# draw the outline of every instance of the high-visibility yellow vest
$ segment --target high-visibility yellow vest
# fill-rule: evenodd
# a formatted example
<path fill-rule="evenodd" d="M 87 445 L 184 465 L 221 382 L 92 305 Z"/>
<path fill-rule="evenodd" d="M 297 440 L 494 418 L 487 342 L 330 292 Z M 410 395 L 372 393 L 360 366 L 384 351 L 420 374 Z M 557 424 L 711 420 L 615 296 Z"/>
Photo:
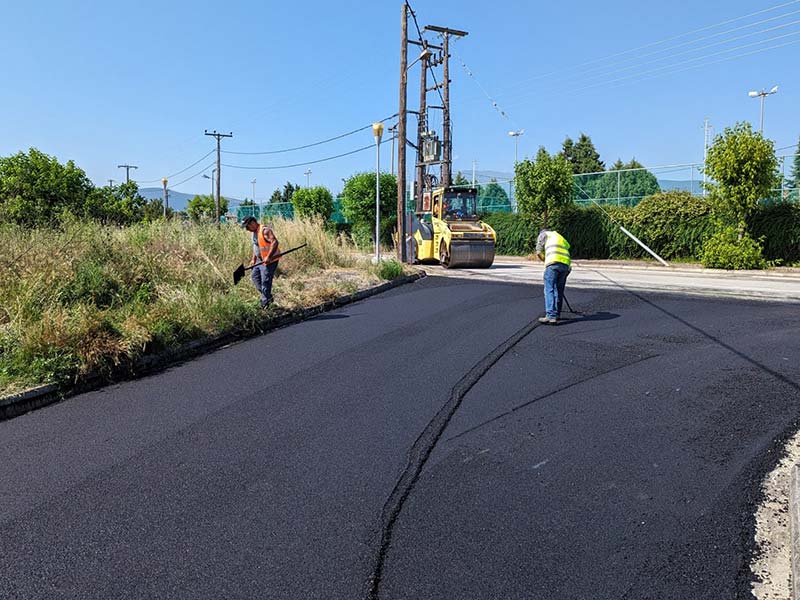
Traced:
<path fill-rule="evenodd" d="M 569 250 L 570 246 L 567 240 L 557 232 L 553 231 L 546 232 L 545 255 L 545 266 L 556 263 L 562 263 L 568 266 L 572 265 Z"/>

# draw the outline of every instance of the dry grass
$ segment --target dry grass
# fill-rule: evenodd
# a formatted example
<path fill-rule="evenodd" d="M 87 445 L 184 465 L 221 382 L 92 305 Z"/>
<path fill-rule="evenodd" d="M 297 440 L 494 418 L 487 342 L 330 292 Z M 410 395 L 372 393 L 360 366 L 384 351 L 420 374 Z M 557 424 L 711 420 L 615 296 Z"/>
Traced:
<path fill-rule="evenodd" d="M 307 247 L 284 257 L 280 262 L 274 289 L 277 307 L 266 312 L 259 309 L 258 294 L 247 279 L 234 288 L 231 273 L 240 263 L 248 261 L 253 250 L 249 234 L 233 226 L 190 225 L 178 222 L 146 224 L 125 228 L 110 228 L 91 223 L 70 222 L 59 228 L 31 230 L 8 226 L 0 227 L 0 395 L 42 383 L 65 383 L 127 363 L 136 358 L 195 339 L 224 332 L 257 332 L 282 310 L 310 306 L 379 283 L 381 271 L 356 255 L 348 239 L 328 234 L 320 222 L 276 220 L 273 224 L 283 250 L 305 243 Z"/>

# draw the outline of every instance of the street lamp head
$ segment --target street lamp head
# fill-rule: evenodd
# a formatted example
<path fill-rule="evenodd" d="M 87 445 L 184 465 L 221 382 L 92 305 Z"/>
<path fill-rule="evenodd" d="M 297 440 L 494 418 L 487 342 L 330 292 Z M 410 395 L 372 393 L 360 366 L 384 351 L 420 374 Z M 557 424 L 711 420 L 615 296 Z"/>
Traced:
<path fill-rule="evenodd" d="M 211 179 L 211 177 L 210 176 L 206 174 L 202 174 L 202 178 Z"/>
<path fill-rule="evenodd" d="M 776 93 L 778 90 L 778 86 L 776 85 L 771 89 L 769 93 L 772 94 Z"/>
<path fill-rule="evenodd" d="M 384 126 L 382 122 L 377 122 L 372 125 L 373 134 L 376 140 L 380 141 L 384 130 Z"/>
<path fill-rule="evenodd" d="M 755 91 L 751 91 L 747 93 L 749 97 L 757 97 L 759 96 L 759 92 Z"/>
<path fill-rule="evenodd" d="M 162 183 L 165 188 L 167 187 L 168 181 L 167 177 L 163 177 L 161 181 L 162 181 Z"/>

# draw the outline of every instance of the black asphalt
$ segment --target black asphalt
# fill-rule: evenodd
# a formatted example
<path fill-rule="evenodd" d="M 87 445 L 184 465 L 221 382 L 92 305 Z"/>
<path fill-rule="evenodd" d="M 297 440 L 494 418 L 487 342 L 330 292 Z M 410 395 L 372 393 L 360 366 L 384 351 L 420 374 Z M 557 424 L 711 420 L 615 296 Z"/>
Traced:
<path fill-rule="evenodd" d="M 762 476 L 777 462 L 782 439 L 800 426 L 800 312 L 797 305 L 681 297 L 626 291 L 567 290 L 572 307 L 585 313 L 555 328 L 532 323 L 542 312 L 541 287 L 429 277 L 341 310 L 244 342 L 145 379 L 105 388 L 0 424 L 0 598 L 469 598 L 538 599 L 749 598 L 754 509 Z"/>

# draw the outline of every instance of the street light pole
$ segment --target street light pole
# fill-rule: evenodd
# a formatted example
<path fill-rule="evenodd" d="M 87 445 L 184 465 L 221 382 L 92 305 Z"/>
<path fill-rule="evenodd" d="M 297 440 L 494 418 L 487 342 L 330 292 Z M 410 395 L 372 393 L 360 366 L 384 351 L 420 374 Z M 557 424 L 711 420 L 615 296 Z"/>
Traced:
<path fill-rule="evenodd" d="M 311 169 L 309 169 L 303 173 L 307 176 L 307 187 L 310 187 L 310 177 L 312 173 Z"/>
<path fill-rule="evenodd" d="M 764 103 L 765 98 L 769 95 L 775 94 L 778 90 L 778 86 L 776 85 L 768 91 L 762 89 L 761 91 L 749 91 L 748 96 L 753 98 L 758 97 L 760 98 L 760 122 L 759 133 L 763 133 L 763 125 Z"/>
<path fill-rule="evenodd" d="M 256 188 L 255 188 L 257 180 L 254 178 L 251 182 L 251 183 L 253 187 L 253 196 L 252 201 L 253 199 L 253 204 L 255 207 L 256 202 L 255 201 L 256 192 Z M 259 217 L 257 218 L 261 219 L 261 206 L 260 201 L 258 205 L 259 207 Z"/>
<path fill-rule="evenodd" d="M 515 166 L 518 161 L 518 140 L 520 136 L 524 134 L 524 128 L 516 131 L 509 131 L 507 134 L 515 139 Z"/>
<path fill-rule="evenodd" d="M 382 123 L 378 122 L 372 125 L 373 132 L 376 145 L 376 198 L 375 211 L 376 215 L 375 220 L 375 264 L 380 263 L 380 145 L 384 127 Z M 400 240 L 401 245 L 404 240 Z"/>
<path fill-rule="evenodd" d="M 168 199 L 168 192 L 167 188 L 168 180 L 165 176 L 163 179 L 162 177 L 163 191 L 164 198 L 163 209 L 163 216 L 166 220 L 167 215 Z"/>

